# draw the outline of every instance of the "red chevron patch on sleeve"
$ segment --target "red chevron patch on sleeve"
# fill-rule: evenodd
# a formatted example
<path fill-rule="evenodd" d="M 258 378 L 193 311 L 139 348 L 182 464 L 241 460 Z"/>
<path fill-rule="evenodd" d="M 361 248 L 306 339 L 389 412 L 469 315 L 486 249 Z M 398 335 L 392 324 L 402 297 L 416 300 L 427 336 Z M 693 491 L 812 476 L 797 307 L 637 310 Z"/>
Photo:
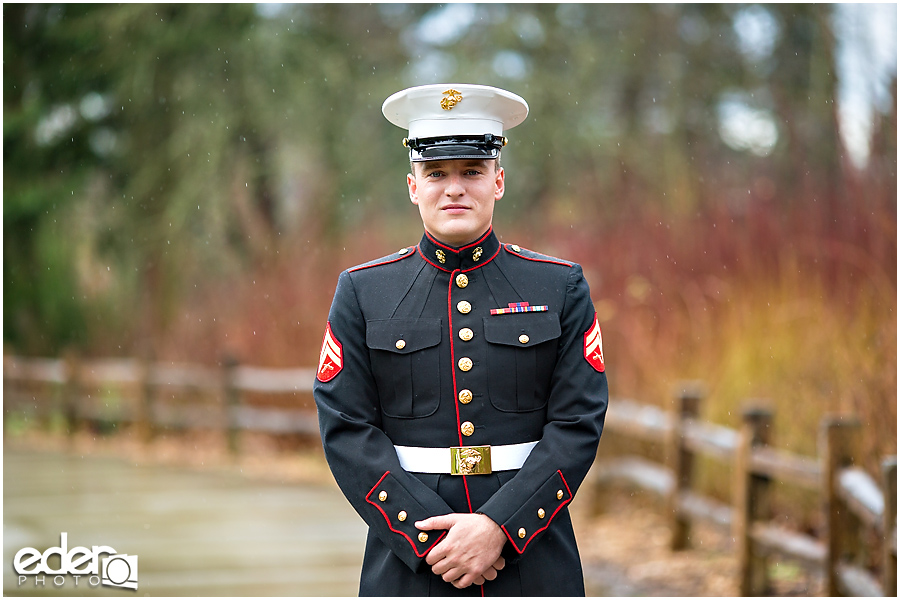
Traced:
<path fill-rule="evenodd" d="M 332 332 L 329 321 L 326 326 L 316 378 L 322 382 L 327 382 L 334 378 L 342 369 L 342 346 Z"/>
<path fill-rule="evenodd" d="M 588 363 L 597 371 L 601 373 L 605 371 L 605 366 L 602 345 L 602 335 L 596 313 L 592 327 L 584 334 L 584 356 Z"/>

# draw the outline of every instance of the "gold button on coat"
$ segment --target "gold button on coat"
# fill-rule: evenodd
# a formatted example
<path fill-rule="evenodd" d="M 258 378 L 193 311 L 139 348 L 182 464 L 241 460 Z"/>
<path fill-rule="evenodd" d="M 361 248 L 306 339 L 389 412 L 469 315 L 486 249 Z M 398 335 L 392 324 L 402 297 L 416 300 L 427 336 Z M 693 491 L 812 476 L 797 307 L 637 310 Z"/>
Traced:
<path fill-rule="evenodd" d="M 401 339 L 402 340 L 398 340 L 395 345 L 397 349 L 401 349 L 401 350 L 405 347 L 406 343 L 405 341 Z"/>
<path fill-rule="evenodd" d="M 407 248 L 403 248 L 398 251 L 399 256 L 400 255 L 405 255 L 410 250 Z"/>
<path fill-rule="evenodd" d="M 427 542 L 428 538 L 428 534 L 424 532 L 420 532 L 418 536 L 418 540 L 423 543 Z"/>
<path fill-rule="evenodd" d="M 466 301 L 460 301 L 457 305 L 457 309 L 460 313 L 464 314 L 468 314 L 471 310 L 471 304 Z"/>
<path fill-rule="evenodd" d="M 468 371 L 472 369 L 473 363 L 471 359 L 467 357 L 462 357 L 458 362 L 459 368 L 463 371 Z"/>
<path fill-rule="evenodd" d="M 380 491 L 379 496 L 378 495 L 379 500 L 383 502 L 387 500 L 388 495 L 386 491 Z"/>
<path fill-rule="evenodd" d="M 544 509 L 543 508 L 539 508 L 537 512 L 539 519 L 543 519 L 544 518 L 546 514 Z"/>
<path fill-rule="evenodd" d="M 401 511 L 398 515 L 398 520 L 402 522 L 406 520 L 407 516 L 408 516 L 406 511 Z"/>
<path fill-rule="evenodd" d="M 471 422 L 467 421 L 462 424 L 460 428 L 462 433 L 466 436 L 470 436 L 474 433 L 475 429 L 474 425 Z"/>
<path fill-rule="evenodd" d="M 458 333 L 459 337 L 464 341 L 470 341 L 474 335 L 473 331 L 469 328 L 463 328 Z"/>
<path fill-rule="evenodd" d="M 563 497 L 563 492 L 561 489 L 557 491 L 557 497 L 560 501 Z"/>
<path fill-rule="evenodd" d="M 460 403 L 466 404 L 470 403 L 473 398 L 473 395 L 471 391 L 467 389 L 464 389 L 460 391 L 458 396 Z"/>
<path fill-rule="evenodd" d="M 520 528 L 518 531 L 518 535 L 520 538 L 524 538 L 526 535 L 526 531 L 524 528 Z"/>
<path fill-rule="evenodd" d="M 469 282 L 468 277 L 464 274 L 460 273 L 455 280 L 457 287 L 461 288 L 465 288 Z"/>
<path fill-rule="evenodd" d="M 514 252 L 518 253 L 522 250 L 521 249 L 518 245 L 513 244 L 515 245 L 511 245 L 510 247 Z"/>
<path fill-rule="evenodd" d="M 523 334 L 521 335 L 520 335 L 518 339 L 519 339 L 520 343 L 524 344 L 528 343 L 530 339 L 528 335 Z"/>

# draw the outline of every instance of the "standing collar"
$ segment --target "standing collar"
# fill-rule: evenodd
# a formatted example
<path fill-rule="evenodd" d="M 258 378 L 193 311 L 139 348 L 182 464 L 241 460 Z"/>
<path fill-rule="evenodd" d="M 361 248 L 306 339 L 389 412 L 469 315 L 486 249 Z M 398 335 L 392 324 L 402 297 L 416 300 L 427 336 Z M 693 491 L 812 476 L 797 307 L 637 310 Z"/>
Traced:
<path fill-rule="evenodd" d="M 425 232 L 418 246 L 418 251 L 425 260 L 433 266 L 443 271 L 452 272 L 456 270 L 467 271 L 476 269 L 486 264 L 496 257 L 500 249 L 500 244 L 491 227 L 486 233 L 477 240 L 462 247 L 456 248 L 443 244 Z"/>

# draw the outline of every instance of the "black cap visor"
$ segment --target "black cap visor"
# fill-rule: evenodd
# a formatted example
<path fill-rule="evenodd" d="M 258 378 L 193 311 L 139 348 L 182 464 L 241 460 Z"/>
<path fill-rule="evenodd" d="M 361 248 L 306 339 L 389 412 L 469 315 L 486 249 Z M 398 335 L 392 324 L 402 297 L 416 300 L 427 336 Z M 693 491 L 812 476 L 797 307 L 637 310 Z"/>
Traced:
<path fill-rule="evenodd" d="M 504 138 L 490 134 L 482 136 L 455 136 L 435 138 L 422 138 L 406 140 L 406 144 L 410 149 L 410 160 L 414 162 L 420 162 L 438 160 L 465 159 L 497 159 L 500 155 L 500 149 L 503 145 Z"/>

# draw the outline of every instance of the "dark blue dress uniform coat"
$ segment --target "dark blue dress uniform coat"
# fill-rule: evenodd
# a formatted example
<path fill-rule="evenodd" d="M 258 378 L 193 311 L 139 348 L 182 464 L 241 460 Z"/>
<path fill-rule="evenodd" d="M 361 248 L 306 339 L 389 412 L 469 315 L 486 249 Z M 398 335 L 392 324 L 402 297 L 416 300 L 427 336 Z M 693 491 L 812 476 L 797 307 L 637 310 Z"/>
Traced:
<path fill-rule="evenodd" d="M 567 507 L 595 457 L 607 407 L 608 392 L 595 310 L 580 266 L 500 242 L 490 229 L 481 239 L 462 248 L 449 248 L 426 234 L 416 246 L 341 273 L 328 320 L 314 393 L 327 460 L 340 488 L 369 527 L 360 587 L 360 595 L 584 595 L 583 575 Z M 508 563 L 495 580 L 459 590 L 432 573 L 424 558 L 447 531 L 418 532 L 413 523 L 434 515 L 481 512 L 498 523 L 509 538 L 502 552 Z M 402 469 L 394 445 L 433 448 L 463 446 L 516 444 L 538 442 L 521 468 L 470 476 L 410 473 Z M 491 310 L 517 304 L 529 303 L 530 311 L 491 315 Z"/>

